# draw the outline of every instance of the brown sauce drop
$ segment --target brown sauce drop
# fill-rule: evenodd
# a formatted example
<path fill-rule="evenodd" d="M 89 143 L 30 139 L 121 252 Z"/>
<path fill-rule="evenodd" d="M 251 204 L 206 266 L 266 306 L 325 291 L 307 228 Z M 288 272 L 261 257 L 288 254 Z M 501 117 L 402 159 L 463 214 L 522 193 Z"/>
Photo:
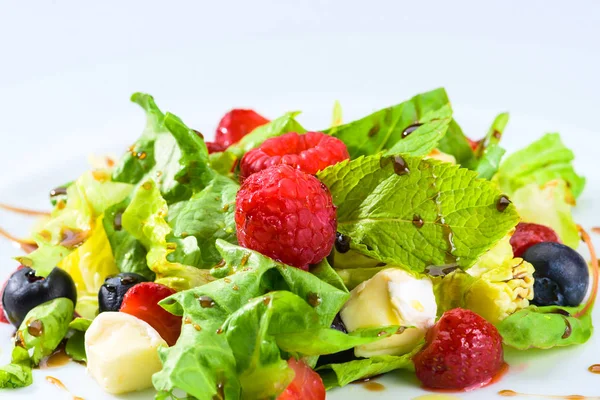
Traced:
<path fill-rule="evenodd" d="M 270 297 L 264 297 L 263 300 L 263 304 L 267 306 L 269 305 L 271 300 Z"/>
<path fill-rule="evenodd" d="M 400 176 L 405 175 L 410 173 L 410 168 L 409 170 L 408 165 L 404 159 L 400 156 L 393 156 L 392 158 L 392 162 L 394 170 L 395 173 Z"/>
<path fill-rule="evenodd" d="M 406 127 L 402 133 L 402 138 L 406 138 L 408 136 L 413 132 L 423 125 L 424 124 L 418 123 L 416 123 L 407 127 Z"/>
<path fill-rule="evenodd" d="M 230 206 L 229 204 L 225 204 L 222 209 L 223 212 L 227 212 L 228 211 Z"/>
<path fill-rule="evenodd" d="M 592 227 L 591 229 L 593 233 L 598 234 L 600 234 L 600 227 Z"/>
<path fill-rule="evenodd" d="M 600 399 L 596 396 L 592 397 L 588 397 L 581 395 L 549 395 L 531 394 L 521 393 L 511 390 L 500 390 L 497 394 L 503 397 L 525 397 L 548 398 L 554 399 L 577 400 L 585 400 Z"/>
<path fill-rule="evenodd" d="M 363 385 L 364 388 L 369 391 L 376 392 L 384 391 L 385 390 L 385 386 L 383 384 L 376 382 L 365 382 Z"/>
<path fill-rule="evenodd" d="M 425 273 L 431 276 L 442 276 L 442 277 L 451 273 L 457 269 L 459 268 L 455 265 L 449 265 L 439 266 L 429 265 L 424 271 Z"/>
<path fill-rule="evenodd" d="M 6 239 L 12 242 L 19 247 L 26 253 L 30 253 L 37 249 L 37 245 L 35 242 L 27 240 L 17 238 L 1 228 L 0 229 L 0 237 L 4 237 Z"/>
<path fill-rule="evenodd" d="M 378 120 L 369 131 L 368 133 L 368 137 L 372 137 L 376 135 L 380 130 L 380 125 Z"/>
<path fill-rule="evenodd" d="M 211 308 L 215 306 L 215 302 L 214 301 L 211 297 L 206 296 L 202 296 L 198 298 L 198 300 L 202 308 Z"/>
<path fill-rule="evenodd" d="M 236 284 L 235 283 L 232 287 L 232 288 L 234 291 L 238 291 L 239 290 L 239 286 Z"/>
<path fill-rule="evenodd" d="M 414 214 L 412 222 L 415 227 L 419 228 L 423 227 L 424 223 L 424 222 L 420 215 L 416 214 Z"/>
<path fill-rule="evenodd" d="M 84 231 L 76 229 L 63 228 L 61 231 L 61 240 L 60 245 L 65 247 L 69 249 L 73 249 L 78 247 L 82 245 L 89 236 L 89 231 Z"/>
<path fill-rule="evenodd" d="M 50 376 L 46 376 L 46 381 L 55 386 L 65 391 L 71 395 L 73 399 L 74 400 L 84 400 L 83 398 L 76 396 L 73 395 L 60 380 L 54 377 Z"/>
<path fill-rule="evenodd" d="M 49 356 L 44 358 L 40 361 L 39 368 L 41 369 L 45 369 L 63 366 L 69 363 L 72 359 L 67 355 L 65 350 L 65 346 L 61 345 Z"/>
<path fill-rule="evenodd" d="M 251 253 L 247 253 L 241 258 L 240 262 L 240 266 L 242 267 L 245 266 L 249 259 L 251 255 Z"/>
<path fill-rule="evenodd" d="M 319 294 L 313 292 L 309 292 L 307 296 L 307 301 L 312 307 L 316 307 L 320 305 L 322 301 L 322 300 Z"/>
<path fill-rule="evenodd" d="M 36 337 L 40 337 L 43 333 L 43 323 L 39 320 L 36 320 L 38 319 L 28 322 L 27 329 L 28 333 L 32 336 Z"/>
<path fill-rule="evenodd" d="M 570 322 L 565 315 L 563 317 L 565 324 L 565 329 L 563 334 L 561 337 L 562 339 L 566 339 L 570 337 L 572 333 L 572 327 Z"/>
<path fill-rule="evenodd" d="M 115 214 L 113 222 L 114 229 L 117 231 L 121 231 L 122 229 L 122 219 L 123 213 L 121 212 Z"/>
<path fill-rule="evenodd" d="M 50 192 L 50 196 L 51 198 L 59 196 L 66 195 L 67 193 L 67 188 L 65 187 L 59 187 L 52 189 Z"/>
<path fill-rule="evenodd" d="M 588 369 L 589 372 L 596 374 L 600 374 L 600 364 L 593 364 L 595 365 L 591 365 Z"/>
<path fill-rule="evenodd" d="M 507 207 L 512 203 L 506 195 L 501 195 L 498 199 L 496 203 L 496 207 L 499 212 L 501 212 L 505 211 Z"/>
<path fill-rule="evenodd" d="M 13 206 L 7 204 L 1 203 L 0 204 L 0 209 L 3 209 L 15 213 L 30 216 L 50 216 L 50 212 L 44 211 L 34 210 Z"/>
<path fill-rule="evenodd" d="M 498 392 L 498 395 L 505 397 L 515 397 L 519 395 L 520 394 L 516 392 L 511 390 L 502 390 Z"/>

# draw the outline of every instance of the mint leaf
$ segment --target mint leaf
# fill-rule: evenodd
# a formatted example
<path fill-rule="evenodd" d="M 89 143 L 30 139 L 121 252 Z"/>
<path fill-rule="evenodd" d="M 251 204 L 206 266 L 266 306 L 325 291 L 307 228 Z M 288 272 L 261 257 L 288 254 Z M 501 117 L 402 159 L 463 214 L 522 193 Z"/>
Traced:
<path fill-rule="evenodd" d="M 400 140 L 390 149 L 385 153 L 389 155 L 400 154 L 405 154 L 413 156 L 425 156 L 435 149 L 447 130 L 452 119 L 452 111 L 450 105 L 444 105 L 439 109 L 428 113 L 423 116 L 419 122 L 423 124 L 407 135 L 405 131 Z"/>
<path fill-rule="evenodd" d="M 203 141 L 198 135 L 183 124 L 179 118 L 169 113 L 163 114 L 156 105 L 151 95 L 137 93 L 132 96 L 132 100 L 138 104 L 147 112 L 147 124 L 142 136 L 130 149 L 115 168 L 113 175 L 114 181 L 136 184 L 145 181 L 150 178 L 156 180 L 159 185 L 161 193 L 166 200 L 171 203 L 189 198 L 195 191 L 204 187 L 211 178 L 212 174 L 208 167 L 208 151 Z"/>
<path fill-rule="evenodd" d="M 502 212 L 496 208 L 501 194 L 493 183 L 479 179 L 475 172 L 446 163 L 410 157 L 376 155 L 340 163 L 319 173 L 318 177 L 330 189 L 338 214 L 338 231 L 351 238 L 351 248 L 374 259 L 416 271 L 422 271 L 429 265 L 455 264 L 464 268 L 471 266 L 479 256 L 490 248 L 516 225 L 519 219 L 514 206 L 510 205 Z"/>
<path fill-rule="evenodd" d="M 503 339 L 504 344 L 522 350 L 533 348 L 547 349 L 553 347 L 566 346 L 585 343 L 591 336 L 593 331 L 591 311 L 578 318 L 571 317 L 583 307 L 564 307 L 550 306 L 542 307 L 530 306 L 511 315 L 499 323 L 497 327 Z"/>
<path fill-rule="evenodd" d="M 523 186 L 534 182 L 541 186 L 550 181 L 560 179 L 566 181 L 576 199 L 583 191 L 585 184 L 585 178 L 577 174 L 572 165 L 574 158 L 574 153 L 563 144 L 558 133 L 550 133 L 523 149 L 510 155 L 502 164 L 498 172 L 497 179 L 501 188 L 510 195 Z"/>
<path fill-rule="evenodd" d="M 403 133 L 407 128 L 416 124 L 423 123 L 422 118 L 429 113 L 449 104 L 445 90 L 441 88 L 418 95 L 409 100 L 394 106 L 383 109 L 359 120 L 342 125 L 333 127 L 325 131 L 343 141 L 347 146 L 351 159 L 364 155 L 372 155 L 391 148 L 402 139 Z"/>
<path fill-rule="evenodd" d="M 496 173 L 499 168 L 500 164 L 502 158 L 506 152 L 506 150 L 496 144 L 492 144 L 484 149 L 475 169 L 478 174 L 480 178 L 490 180 Z"/>
<path fill-rule="evenodd" d="M 168 220 L 176 240 L 180 240 L 177 250 L 185 248 L 184 240 L 189 242 L 191 237 L 196 238 L 197 253 L 194 257 L 193 263 L 186 263 L 201 268 L 210 268 L 220 261 L 221 257 L 215 246 L 216 239 L 223 239 L 230 243 L 237 244 L 236 230 L 234 218 L 236 194 L 239 188 L 239 184 L 224 176 L 216 175 L 209 185 L 201 191 L 192 196 L 190 200 L 177 204 L 177 208 L 169 211 Z M 173 254 L 173 259 L 181 262 L 181 256 Z M 191 253 L 187 250 L 186 255 Z"/>

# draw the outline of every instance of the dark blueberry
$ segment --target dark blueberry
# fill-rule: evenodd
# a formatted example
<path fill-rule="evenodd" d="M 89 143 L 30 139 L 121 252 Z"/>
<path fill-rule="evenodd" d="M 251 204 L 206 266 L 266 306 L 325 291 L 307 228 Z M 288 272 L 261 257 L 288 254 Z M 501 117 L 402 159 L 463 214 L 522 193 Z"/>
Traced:
<path fill-rule="evenodd" d="M 59 268 L 54 268 L 48 276 L 44 278 L 36 275 L 36 272 L 30 268 L 22 268 L 13 273 L 6 285 L 2 298 L 2 304 L 8 319 L 15 327 L 19 327 L 29 311 L 39 305 L 54 299 L 63 297 L 71 299 L 75 304 L 77 299 L 77 293 L 75 283 L 69 274 L 65 271 Z"/>
<path fill-rule="evenodd" d="M 149 281 L 144 277 L 135 273 L 120 273 L 120 274 L 108 277 L 102 285 L 98 294 L 99 308 L 99 312 L 112 311 L 119 311 L 124 297 L 127 291 L 132 287 L 139 283 Z"/>
<path fill-rule="evenodd" d="M 354 354 L 354 349 L 353 348 L 336 353 L 325 355 L 320 356 L 317 363 L 317 366 L 332 364 L 343 363 L 357 359 Z M 331 328 L 339 331 L 347 334 L 347 330 L 339 314 L 337 314 L 334 320 L 331 325 Z"/>
<path fill-rule="evenodd" d="M 534 297 L 532 304 L 540 306 L 554 305 L 565 306 L 577 306 L 582 302 L 587 292 L 589 281 L 589 271 L 587 263 L 581 255 L 566 245 L 553 242 L 543 242 L 532 246 L 523 254 L 523 258 L 534 266 Z"/>

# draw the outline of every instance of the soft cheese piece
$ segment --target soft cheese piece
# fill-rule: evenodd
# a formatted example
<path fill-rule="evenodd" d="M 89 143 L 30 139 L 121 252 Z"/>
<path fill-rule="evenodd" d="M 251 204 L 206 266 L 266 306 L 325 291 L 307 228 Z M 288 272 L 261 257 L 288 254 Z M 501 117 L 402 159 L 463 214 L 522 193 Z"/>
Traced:
<path fill-rule="evenodd" d="M 87 358 L 87 369 L 90 374 L 106 392 L 113 394 L 120 394 L 145 389 L 152 386 L 152 375 L 161 369 L 161 363 L 158 356 L 158 348 L 167 344 L 161 337 L 156 330 L 147 323 L 129 314 L 118 312 L 103 312 L 95 318 L 85 335 L 85 346 Z"/>
<path fill-rule="evenodd" d="M 437 308 L 431 280 L 427 278 L 418 278 L 403 270 L 395 268 L 390 268 L 379 272 L 369 280 L 362 283 L 352 290 L 350 298 L 341 311 L 341 317 L 348 331 L 352 331 L 362 328 L 396 325 L 410 327 L 388 338 L 369 344 L 356 347 L 355 354 L 359 357 L 369 357 L 379 355 L 401 355 L 411 351 L 414 347 L 424 336 L 427 330 L 435 323 Z"/>

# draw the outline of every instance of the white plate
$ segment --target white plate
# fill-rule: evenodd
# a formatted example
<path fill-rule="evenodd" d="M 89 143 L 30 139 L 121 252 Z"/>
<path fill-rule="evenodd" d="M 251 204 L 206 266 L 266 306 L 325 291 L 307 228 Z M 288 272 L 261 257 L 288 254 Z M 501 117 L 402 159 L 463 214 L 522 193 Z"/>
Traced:
<path fill-rule="evenodd" d="M 137 89 L 155 94 L 159 106 L 174 112 L 203 133 L 211 132 L 224 111 L 235 106 L 253 107 L 272 118 L 290 109 L 305 110 L 300 120 L 315 130 L 328 124 L 334 99 L 341 100 L 346 121 L 437 86 L 447 86 L 458 119 L 468 134 L 482 135 L 497 112 L 511 111 L 511 122 L 502 142 L 513 151 L 549 131 L 559 131 L 577 155 L 576 167 L 589 179 L 574 217 L 587 228 L 600 225 L 600 216 L 593 208 L 600 199 L 597 147 L 600 54 L 596 40 L 600 35 L 600 3 L 586 0 L 567 5 L 560 1 L 528 2 L 436 2 L 427 4 L 377 1 L 302 2 L 258 0 L 251 2 L 174 5 L 145 1 L 86 4 L 66 1 L 31 4 L 20 2 L 0 10 L 0 38 L 6 39 L 0 70 L 0 108 L 3 118 L 0 135 L 0 201 L 36 208 L 47 208 L 47 191 L 84 171 L 87 153 L 122 152 L 141 132 L 144 117 L 126 98 Z M 481 390 L 455 395 L 463 399 L 491 399 L 502 389 L 539 394 L 600 396 L 600 376 L 586 372 L 591 364 L 600 363 L 600 333 L 583 346 L 546 351 L 506 352 L 512 370 L 497 384 Z M 114 399 L 101 391 L 81 366 L 73 364 L 66 367 L 35 372 L 33 386 L 22 390 L 0 392 L 0 398 L 67 400 L 70 395 L 46 382 L 44 376 L 58 377 L 74 394 L 89 400 Z M 328 399 L 410 399 L 424 393 L 410 373 L 393 373 L 379 380 L 387 388 L 381 392 L 368 392 L 361 384 L 328 393 Z M 30 221 L 0 211 L 0 226 L 18 234 L 25 234 Z M 18 251 L 0 240 L 0 279 L 17 267 L 10 259 Z M 0 363 L 8 360 L 10 328 L 0 327 Z M 122 397 L 126 399 L 152 399 L 151 391 Z M 600 308 L 595 309 L 595 322 L 600 321 Z"/>

